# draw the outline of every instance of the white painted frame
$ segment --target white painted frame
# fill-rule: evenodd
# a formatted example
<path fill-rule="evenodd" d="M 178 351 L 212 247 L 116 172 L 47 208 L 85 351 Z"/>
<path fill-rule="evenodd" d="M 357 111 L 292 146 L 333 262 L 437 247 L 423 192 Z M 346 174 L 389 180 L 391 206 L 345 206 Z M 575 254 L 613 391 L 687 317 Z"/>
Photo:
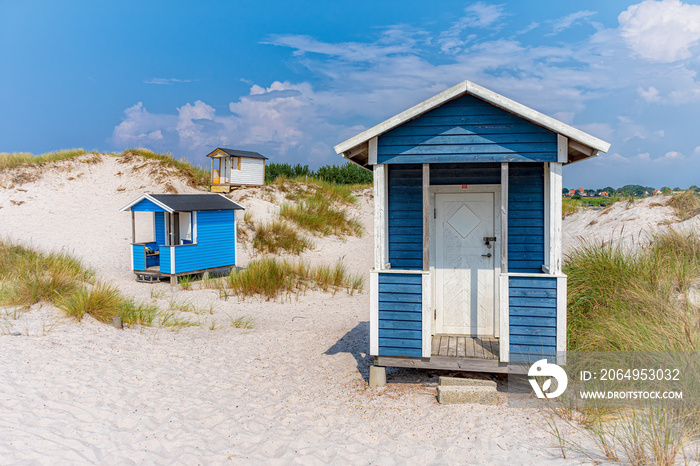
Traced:
<path fill-rule="evenodd" d="M 429 211 L 434 213 L 436 208 L 435 201 L 435 194 L 482 193 L 494 193 L 494 233 L 498 241 L 504 241 L 501 220 L 501 184 L 473 184 L 464 188 L 460 185 L 430 185 L 429 190 Z M 500 253 L 501 249 L 498 245 L 493 248 L 494 254 L 499 257 L 494 257 L 494 337 L 500 338 L 501 334 L 501 305 L 499 279 L 501 272 L 501 262 Z M 435 288 L 436 273 L 435 214 L 430 216 L 430 242 L 429 246 L 431 295 L 430 308 L 435 310 L 435 296 L 432 292 Z M 435 318 L 433 313 L 430 320 L 431 324 L 430 336 L 434 335 L 435 327 Z"/>
<path fill-rule="evenodd" d="M 566 364 L 567 336 L 567 276 L 562 274 L 563 275 L 557 275 L 557 289 L 556 340 L 557 364 Z"/>
<path fill-rule="evenodd" d="M 384 164 L 378 164 L 373 166 L 374 176 L 374 269 L 380 271 L 391 267 L 388 261 L 388 165 Z"/>
<path fill-rule="evenodd" d="M 432 321 L 431 298 L 431 290 L 430 286 L 431 276 L 429 272 L 416 270 L 371 270 L 369 279 L 370 297 L 370 342 L 369 355 L 378 357 L 379 353 L 378 335 L 379 331 L 378 326 L 378 302 L 379 274 L 403 274 L 422 275 L 422 331 L 421 333 L 422 341 L 421 356 L 427 358 L 431 357 L 432 333 L 431 335 Z"/>
<path fill-rule="evenodd" d="M 369 279 L 370 291 L 370 346 L 369 350 L 371 356 L 375 356 L 379 355 L 378 344 L 378 292 L 379 270 L 371 270 Z"/>
<path fill-rule="evenodd" d="M 542 269 L 545 274 L 557 274 L 561 273 L 562 265 L 562 163 L 544 163 L 544 205 L 545 215 L 544 244 L 545 250 L 544 263 Z"/>

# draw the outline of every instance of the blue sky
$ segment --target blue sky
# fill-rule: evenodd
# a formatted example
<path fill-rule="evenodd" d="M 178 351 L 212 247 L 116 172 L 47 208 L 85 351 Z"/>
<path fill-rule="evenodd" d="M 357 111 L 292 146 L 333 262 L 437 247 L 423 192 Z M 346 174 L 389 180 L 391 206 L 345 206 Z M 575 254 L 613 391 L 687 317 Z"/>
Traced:
<path fill-rule="evenodd" d="M 468 79 L 613 143 L 609 154 L 564 168 L 565 187 L 619 186 L 630 183 L 661 187 L 700 184 L 700 3 L 675 0 L 632 2 L 618 1 L 436 2 L 414 1 L 351 2 L 271 1 L 244 2 L 124 1 L 0 1 L 0 152 L 42 152 L 75 147 L 113 151 L 139 146 L 183 156 L 203 165 L 206 153 L 218 146 L 260 151 L 274 161 L 318 165 L 343 162 L 332 149 L 335 144 L 463 80 Z"/>

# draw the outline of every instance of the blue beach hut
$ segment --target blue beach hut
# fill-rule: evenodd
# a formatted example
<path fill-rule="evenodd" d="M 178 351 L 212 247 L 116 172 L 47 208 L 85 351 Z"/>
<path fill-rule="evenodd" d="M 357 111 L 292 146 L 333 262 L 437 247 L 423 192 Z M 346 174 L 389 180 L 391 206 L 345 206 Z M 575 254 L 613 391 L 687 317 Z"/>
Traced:
<path fill-rule="evenodd" d="M 557 357 L 566 351 L 566 277 L 562 272 L 561 246 L 562 230 L 562 166 L 592 157 L 609 149 L 610 144 L 467 80 L 335 146 L 336 152 L 356 164 L 374 171 L 374 266 L 370 273 L 370 354 L 375 357 L 373 371 L 381 382 L 385 366 L 492 372 L 507 372 L 508 362 L 525 362 L 544 356 Z"/>
<path fill-rule="evenodd" d="M 154 281 L 164 277 L 175 277 L 182 275 L 220 271 L 236 266 L 236 211 L 244 208 L 221 194 L 144 194 L 125 206 L 120 211 L 132 211 L 132 234 L 131 257 L 132 269 L 138 281 Z M 135 212 L 152 212 L 152 240 L 144 242 L 136 242 L 136 225 Z"/>

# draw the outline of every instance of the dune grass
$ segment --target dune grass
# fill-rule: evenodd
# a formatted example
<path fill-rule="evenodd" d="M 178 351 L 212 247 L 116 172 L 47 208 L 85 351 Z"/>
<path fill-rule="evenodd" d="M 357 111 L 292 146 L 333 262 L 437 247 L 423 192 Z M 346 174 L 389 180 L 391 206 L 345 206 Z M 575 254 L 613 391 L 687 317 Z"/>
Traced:
<path fill-rule="evenodd" d="M 653 237 L 649 244 L 635 251 L 608 243 L 584 245 L 569 256 L 563 270 L 568 276 L 568 332 L 569 350 L 616 351 L 622 350 L 637 351 L 697 351 L 700 347 L 700 310 L 692 306 L 688 298 L 691 285 L 700 278 L 700 239 L 697 235 L 668 230 Z"/>
<path fill-rule="evenodd" d="M 592 197 L 580 198 L 564 197 L 562 200 L 562 214 L 564 218 L 572 214 L 589 206 L 603 207 L 611 205 L 623 199 L 622 196 L 614 195 L 609 197 L 598 197 L 590 198 Z"/>
<path fill-rule="evenodd" d="M 601 351 L 693 352 L 700 350 L 700 307 L 688 297 L 699 289 L 700 278 L 700 237 L 694 233 L 682 233 L 670 229 L 652 237 L 649 243 L 634 249 L 609 244 L 589 243 L 570 254 L 563 270 L 568 276 L 568 350 Z M 633 464 L 675 464 L 690 439 L 696 443 L 700 432 L 700 409 L 695 402 L 677 404 L 667 403 L 636 408 L 600 409 L 592 404 L 579 409 L 576 428 L 583 428 L 597 446 L 601 459 Z M 683 381 L 685 394 L 697 393 L 698 374 L 684 372 Z M 555 427 L 551 429 L 563 448 L 586 453 L 582 447 L 565 439 Z M 572 416 L 557 409 L 554 413 L 571 425 Z"/>
<path fill-rule="evenodd" d="M 687 190 L 680 194 L 671 197 L 668 203 L 674 210 L 674 212 L 679 221 L 684 221 L 694 217 L 700 214 L 700 196 L 693 191 Z"/>
<path fill-rule="evenodd" d="M 365 188 L 372 185 L 347 185 L 334 183 L 310 177 L 303 177 L 293 178 L 279 177 L 270 185 L 278 188 L 281 192 L 285 193 L 285 197 L 290 200 L 295 201 L 303 200 L 314 197 L 320 198 L 324 198 L 333 203 L 350 204 L 354 204 L 358 201 L 352 190 Z"/>
<path fill-rule="evenodd" d="M 245 297 L 258 295 L 270 300 L 284 294 L 304 292 L 308 289 L 318 289 L 329 292 L 335 292 L 344 288 L 350 295 L 356 291 L 362 291 L 364 284 L 364 277 L 357 275 L 351 274 L 343 264 L 339 262 L 333 266 L 318 266 L 314 267 L 302 261 L 293 262 L 285 260 L 281 261 L 271 258 L 264 258 L 250 262 L 246 269 L 233 273 L 223 282 L 218 284 L 226 296 L 229 290 L 240 297 Z"/>
<path fill-rule="evenodd" d="M 150 160 L 155 160 L 164 165 L 175 169 L 180 173 L 187 178 L 191 185 L 197 187 L 208 187 L 210 183 L 210 173 L 197 166 L 194 166 L 184 158 L 177 159 L 170 154 L 164 154 L 156 153 L 147 149 L 140 148 L 136 149 L 128 149 L 120 153 L 106 154 L 118 157 L 123 157 L 127 158 L 133 155 L 137 155 Z M 30 153 L 0 153 L 0 171 L 17 167 L 24 165 L 37 165 L 69 159 L 92 153 L 99 154 L 99 151 L 88 152 L 80 148 L 74 149 L 61 150 L 38 155 L 34 155 Z"/>
<path fill-rule="evenodd" d="M 45 163 L 54 162 L 77 157 L 90 153 L 81 148 L 75 149 L 68 149 L 45 153 L 40 155 L 34 155 L 30 153 L 0 153 L 0 171 L 17 167 L 21 165 L 40 165 Z"/>
<path fill-rule="evenodd" d="M 165 166 L 174 168 L 187 178 L 192 186 L 197 187 L 208 187 L 210 184 L 210 172 L 193 165 L 185 158 L 176 159 L 173 155 L 156 153 L 147 149 L 141 148 L 136 149 L 128 149 L 117 155 L 121 157 L 127 157 L 130 155 L 137 155 L 147 159 L 155 160 Z"/>
<path fill-rule="evenodd" d="M 97 282 L 93 271 L 85 267 L 78 259 L 63 253 L 44 253 L 25 246 L 14 244 L 6 240 L 0 240 L 0 305 L 12 305 L 26 307 L 43 301 L 55 305 L 69 316 L 80 320 L 87 314 L 102 322 L 111 322 L 113 316 L 121 316 L 124 324 L 129 325 L 134 324 L 151 325 L 158 311 L 156 306 L 138 303 L 131 299 L 123 296 L 115 286 L 102 282 Z"/>
<path fill-rule="evenodd" d="M 294 254 L 298 254 L 309 248 L 313 247 L 313 243 L 309 240 L 301 235 L 293 228 L 283 221 L 277 220 L 266 224 L 258 224 L 254 226 L 253 246 L 258 252 L 276 254 L 281 251 Z"/>
<path fill-rule="evenodd" d="M 345 210 L 337 207 L 328 198 L 314 195 L 314 196 L 299 201 L 294 204 L 284 203 L 280 209 L 280 216 L 285 219 L 314 234 L 324 236 L 329 235 L 346 236 L 350 235 L 361 236 L 364 230 L 361 224 L 355 219 L 350 218 Z"/>

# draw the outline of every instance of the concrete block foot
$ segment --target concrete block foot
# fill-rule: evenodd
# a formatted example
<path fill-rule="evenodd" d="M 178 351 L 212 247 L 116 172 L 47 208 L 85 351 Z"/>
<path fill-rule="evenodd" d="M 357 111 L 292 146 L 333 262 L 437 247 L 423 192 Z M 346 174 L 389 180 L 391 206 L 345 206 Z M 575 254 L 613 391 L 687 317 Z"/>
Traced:
<path fill-rule="evenodd" d="M 386 383 L 386 368 L 377 366 L 370 366 L 369 371 L 369 387 L 384 386 Z"/>

